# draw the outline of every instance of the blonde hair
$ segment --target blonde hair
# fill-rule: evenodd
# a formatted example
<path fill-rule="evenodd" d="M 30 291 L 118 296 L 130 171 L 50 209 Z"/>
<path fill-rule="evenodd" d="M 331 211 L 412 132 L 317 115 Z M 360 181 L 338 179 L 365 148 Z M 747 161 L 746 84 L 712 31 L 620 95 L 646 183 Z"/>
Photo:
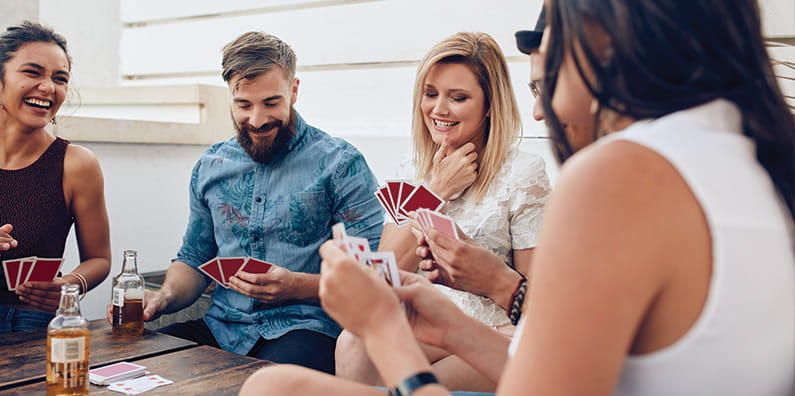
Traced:
<path fill-rule="evenodd" d="M 486 128 L 486 142 L 479 158 L 478 175 L 471 187 L 475 192 L 475 202 L 480 201 L 505 160 L 512 145 L 517 143 L 522 133 L 520 115 L 513 90 L 506 60 L 498 44 L 490 35 L 480 32 L 459 32 L 434 45 L 420 63 L 417 71 L 414 90 L 412 132 L 418 179 L 427 181 L 431 175 L 433 164 L 433 157 L 440 145 L 433 142 L 430 132 L 426 126 L 420 105 L 424 94 L 425 80 L 431 68 L 438 63 L 452 63 L 467 65 L 475 76 L 485 95 L 486 112 L 490 115 Z"/>

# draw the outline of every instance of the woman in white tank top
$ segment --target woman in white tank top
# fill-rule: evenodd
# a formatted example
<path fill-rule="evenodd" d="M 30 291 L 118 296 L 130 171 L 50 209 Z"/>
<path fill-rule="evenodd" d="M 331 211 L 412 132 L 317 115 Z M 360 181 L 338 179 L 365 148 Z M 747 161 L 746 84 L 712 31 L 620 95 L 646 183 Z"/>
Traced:
<path fill-rule="evenodd" d="M 521 323 L 507 358 L 507 341 L 481 324 L 465 317 L 421 279 L 407 275 L 397 294 L 328 242 L 319 251 L 324 258 L 320 286 L 321 303 L 331 316 L 366 343 L 367 352 L 393 394 L 432 395 L 448 393 L 424 372 L 430 369 L 411 337 L 449 350 L 498 383 L 497 395 L 745 395 L 782 396 L 795 394 L 795 237 L 792 232 L 795 202 L 795 123 L 777 84 L 762 39 L 758 6 L 754 0 L 547 0 L 548 42 L 542 99 L 555 150 L 564 164 L 546 211 L 533 260 L 532 275 Z M 241 394 L 256 394 L 258 387 L 283 390 L 286 394 L 385 394 L 376 389 L 295 368 L 273 367 L 251 376 Z M 594 141 L 599 143 L 574 148 L 570 141 Z M 584 128 L 594 132 L 589 140 L 575 134 Z"/>

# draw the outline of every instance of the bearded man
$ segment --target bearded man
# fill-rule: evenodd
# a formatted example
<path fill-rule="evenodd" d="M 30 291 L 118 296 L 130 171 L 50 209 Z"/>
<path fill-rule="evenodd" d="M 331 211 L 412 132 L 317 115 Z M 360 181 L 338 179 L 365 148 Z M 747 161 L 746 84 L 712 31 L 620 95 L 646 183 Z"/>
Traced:
<path fill-rule="evenodd" d="M 343 221 L 350 235 L 368 238 L 373 250 L 378 246 L 384 215 L 373 193 L 377 188 L 377 181 L 361 154 L 351 145 L 307 124 L 293 107 L 297 99 L 299 81 L 296 77 L 296 57 L 291 48 L 279 38 L 259 32 L 248 32 L 224 47 L 222 63 L 224 81 L 229 85 L 232 101 L 231 112 L 237 136 L 209 147 L 194 167 L 190 183 L 190 216 L 183 243 L 159 291 L 147 291 L 144 300 L 144 320 L 151 320 L 191 305 L 201 294 L 212 280 L 197 267 L 214 258 L 251 257 L 274 264 L 266 273 L 225 273 L 229 287 L 214 287 L 212 304 L 203 319 L 171 325 L 159 331 L 237 353 L 281 363 L 291 363 L 333 373 L 336 338 L 341 329 L 321 308 L 317 297 L 320 263 L 317 247 L 330 238 L 331 225 Z"/>

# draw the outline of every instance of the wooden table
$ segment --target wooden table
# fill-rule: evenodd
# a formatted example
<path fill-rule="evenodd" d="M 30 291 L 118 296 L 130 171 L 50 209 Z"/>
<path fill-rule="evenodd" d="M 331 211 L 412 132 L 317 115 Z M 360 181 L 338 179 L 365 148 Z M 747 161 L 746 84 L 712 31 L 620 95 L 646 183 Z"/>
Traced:
<path fill-rule="evenodd" d="M 259 360 L 207 346 L 200 346 L 134 361 L 144 366 L 151 372 L 174 382 L 148 391 L 143 394 L 176 395 L 182 396 L 191 395 L 237 395 L 242 384 L 249 375 L 258 369 L 272 363 L 267 361 Z M 35 383 L 10 389 L 5 391 L 0 391 L 0 395 L 45 395 L 45 383 L 41 381 Z M 111 395 L 118 396 L 123 394 L 93 384 L 89 386 L 91 395 Z"/>
<path fill-rule="evenodd" d="M 121 361 L 132 361 L 197 346 L 195 342 L 189 341 L 153 331 L 145 330 L 142 337 L 134 339 L 114 337 L 110 327 L 104 319 L 89 322 L 89 327 L 91 331 L 90 348 L 90 366 L 94 368 Z M 18 386 L 24 384 L 44 380 L 46 375 L 46 329 L 12 333 L 0 336 L 0 390 Z"/>

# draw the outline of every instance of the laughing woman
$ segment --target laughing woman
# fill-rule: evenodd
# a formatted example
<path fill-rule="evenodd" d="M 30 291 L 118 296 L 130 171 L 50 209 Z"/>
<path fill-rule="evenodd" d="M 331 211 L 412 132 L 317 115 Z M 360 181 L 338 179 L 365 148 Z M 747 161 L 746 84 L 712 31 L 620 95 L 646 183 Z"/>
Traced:
<path fill-rule="evenodd" d="M 47 327 L 59 302 L 61 285 L 68 283 L 78 284 L 83 294 L 104 280 L 110 269 L 109 223 L 104 198 L 104 181 L 98 160 L 89 150 L 54 136 L 45 130 L 45 126 L 55 122 L 55 117 L 68 92 L 71 64 L 64 38 L 47 27 L 25 21 L 21 25 L 9 27 L 0 37 L 0 259 L 5 260 L 33 256 L 55 258 L 63 257 L 66 238 L 74 221 L 81 263 L 71 272 L 50 282 L 29 282 L 19 285 L 15 292 L 9 291 L 4 278 L 0 291 L 0 333 Z"/>

